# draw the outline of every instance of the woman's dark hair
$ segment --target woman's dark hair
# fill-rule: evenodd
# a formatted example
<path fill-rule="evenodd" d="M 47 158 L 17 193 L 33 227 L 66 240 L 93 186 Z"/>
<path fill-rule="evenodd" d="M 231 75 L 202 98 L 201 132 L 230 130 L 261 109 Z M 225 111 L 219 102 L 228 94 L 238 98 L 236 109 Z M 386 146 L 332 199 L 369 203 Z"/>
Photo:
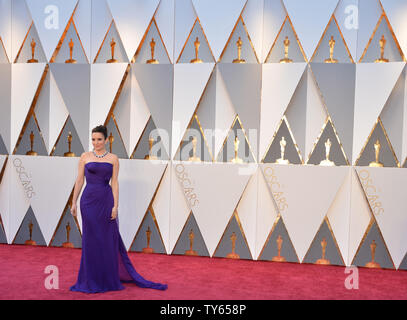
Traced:
<path fill-rule="evenodd" d="M 106 127 L 102 125 L 100 125 L 96 127 L 92 130 L 92 133 L 102 133 L 104 136 L 106 140 L 108 136 L 108 132 Z"/>

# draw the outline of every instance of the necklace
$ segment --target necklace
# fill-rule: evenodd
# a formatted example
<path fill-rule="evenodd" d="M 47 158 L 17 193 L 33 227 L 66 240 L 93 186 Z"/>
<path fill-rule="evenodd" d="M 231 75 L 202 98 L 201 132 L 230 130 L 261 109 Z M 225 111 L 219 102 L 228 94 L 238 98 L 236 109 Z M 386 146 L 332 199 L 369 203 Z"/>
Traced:
<path fill-rule="evenodd" d="M 107 150 L 105 153 L 101 155 L 97 155 L 95 151 L 94 150 L 92 151 L 94 155 L 98 158 L 102 158 L 106 156 L 109 152 Z"/>

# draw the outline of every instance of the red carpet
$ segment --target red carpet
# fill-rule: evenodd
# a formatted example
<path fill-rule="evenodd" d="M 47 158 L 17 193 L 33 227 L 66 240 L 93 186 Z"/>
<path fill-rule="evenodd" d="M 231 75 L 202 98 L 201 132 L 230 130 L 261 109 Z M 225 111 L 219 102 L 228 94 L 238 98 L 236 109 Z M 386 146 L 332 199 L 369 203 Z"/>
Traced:
<path fill-rule="evenodd" d="M 139 288 L 132 284 L 126 284 L 126 290 L 92 295 L 70 292 L 69 288 L 76 280 L 80 262 L 81 250 L 71 249 L 0 245 L 0 299 L 39 299 L 43 300 L 58 299 L 85 299 L 190 300 L 220 300 L 309 299 L 407 299 L 407 272 L 403 271 L 359 269 L 359 290 L 346 290 L 344 283 L 349 274 L 345 274 L 345 268 L 341 267 L 253 261 L 197 257 L 158 255 L 150 255 L 138 253 L 130 253 L 129 255 L 137 271 L 149 280 L 167 283 L 169 288 L 166 292 Z M 44 271 L 48 265 L 56 265 L 59 270 L 59 290 L 46 290 L 44 283 L 48 275 Z"/>

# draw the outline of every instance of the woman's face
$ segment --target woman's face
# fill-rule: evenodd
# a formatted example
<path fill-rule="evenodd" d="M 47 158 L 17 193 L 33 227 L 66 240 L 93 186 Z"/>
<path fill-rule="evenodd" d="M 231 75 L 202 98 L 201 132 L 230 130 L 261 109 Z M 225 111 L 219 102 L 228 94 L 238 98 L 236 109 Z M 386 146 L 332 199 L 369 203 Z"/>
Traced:
<path fill-rule="evenodd" d="M 93 147 L 95 151 L 101 151 L 105 149 L 105 145 L 107 141 L 107 139 L 105 139 L 103 134 L 98 132 L 94 133 L 92 133 L 92 141 Z"/>

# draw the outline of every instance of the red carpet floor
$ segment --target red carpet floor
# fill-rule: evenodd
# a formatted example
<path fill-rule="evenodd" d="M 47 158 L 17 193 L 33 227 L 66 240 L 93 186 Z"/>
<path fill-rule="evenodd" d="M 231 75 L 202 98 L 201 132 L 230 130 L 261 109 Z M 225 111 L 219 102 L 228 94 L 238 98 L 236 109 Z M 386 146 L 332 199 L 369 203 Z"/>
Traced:
<path fill-rule="evenodd" d="M 345 268 L 341 267 L 268 262 L 196 257 L 157 255 L 150 255 L 138 253 L 130 253 L 129 255 L 137 271 L 146 278 L 153 281 L 167 283 L 169 288 L 166 292 L 139 288 L 132 284 L 126 284 L 126 290 L 99 294 L 87 294 L 70 292 L 69 288 L 76 280 L 80 262 L 81 250 L 70 249 L 0 245 L 0 299 L 40 299 L 44 300 L 57 299 L 76 299 L 175 300 L 216 300 L 313 299 L 385 299 L 407 299 L 407 271 L 359 269 L 359 290 L 346 290 L 344 283 L 349 274 L 345 274 Z M 49 265 L 56 265 L 59 270 L 59 290 L 47 290 L 44 283 L 47 276 L 44 269 Z"/>

